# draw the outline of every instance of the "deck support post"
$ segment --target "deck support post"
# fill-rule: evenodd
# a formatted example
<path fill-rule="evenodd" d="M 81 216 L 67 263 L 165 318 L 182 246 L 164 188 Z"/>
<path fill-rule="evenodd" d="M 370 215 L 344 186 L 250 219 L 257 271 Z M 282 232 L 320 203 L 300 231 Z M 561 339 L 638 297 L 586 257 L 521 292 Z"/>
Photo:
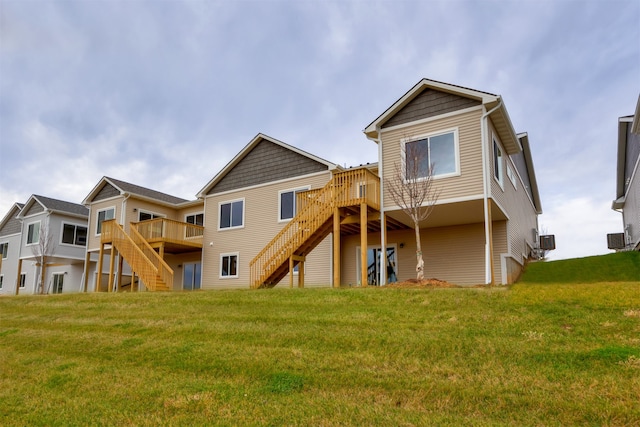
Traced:
<path fill-rule="evenodd" d="M 122 286 L 122 282 L 123 274 L 122 274 L 124 258 L 119 254 L 118 261 L 118 274 L 117 279 L 118 287 L 121 288 Z"/>
<path fill-rule="evenodd" d="M 388 280 L 387 273 L 387 267 L 388 263 L 387 256 L 387 244 L 386 221 L 386 215 L 383 210 L 380 214 L 381 234 L 381 245 L 380 270 L 379 281 L 378 286 L 385 286 Z"/>
<path fill-rule="evenodd" d="M 489 264 L 490 270 L 490 284 L 492 287 L 495 283 L 494 258 L 493 238 L 492 221 L 493 223 L 492 216 L 492 202 L 490 199 L 487 205 L 487 209 L 488 213 L 487 214 L 488 220 L 487 224 L 488 228 L 488 234 L 489 242 L 488 240 L 489 250 L 489 256 L 490 260 Z"/>
<path fill-rule="evenodd" d="M 19 289 L 21 281 L 21 273 L 22 263 L 22 259 L 19 259 L 18 262 L 17 272 L 17 276 L 15 288 L 15 295 L 18 295 L 19 293 Z"/>
<path fill-rule="evenodd" d="M 333 216 L 333 287 L 338 289 L 341 285 L 341 247 L 340 224 L 341 217 L 339 208 L 335 208 Z"/>
<path fill-rule="evenodd" d="M 100 246 L 98 264 L 97 277 L 94 292 L 100 292 L 102 275 L 103 264 L 104 250 L 104 243 L 101 243 Z"/>
<path fill-rule="evenodd" d="M 368 270 L 367 257 L 367 251 L 368 247 L 367 238 L 367 203 L 361 203 L 360 208 L 360 223 L 361 251 L 360 255 L 361 259 L 361 287 L 367 287 L 368 283 L 368 279 L 367 274 Z"/>
<path fill-rule="evenodd" d="M 112 244 L 112 246 L 110 256 L 109 274 L 108 283 L 108 287 L 107 292 L 113 292 L 115 261 L 115 253 L 116 251 Z"/>
<path fill-rule="evenodd" d="M 90 266 L 91 254 L 87 249 L 85 257 L 84 276 L 84 280 L 83 285 L 81 291 L 83 292 L 87 292 L 88 288 L 89 272 Z"/>

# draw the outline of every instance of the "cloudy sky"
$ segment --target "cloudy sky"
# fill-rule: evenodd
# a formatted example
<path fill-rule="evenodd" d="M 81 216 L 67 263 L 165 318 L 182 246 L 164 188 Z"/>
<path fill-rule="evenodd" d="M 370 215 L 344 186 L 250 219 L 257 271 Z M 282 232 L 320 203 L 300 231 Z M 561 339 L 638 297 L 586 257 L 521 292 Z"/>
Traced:
<path fill-rule="evenodd" d="M 615 193 L 617 118 L 634 112 L 640 89 L 640 0 L 440 1 L 117 1 L 60 1 L 0 0 L 0 218 L 15 201 L 24 202 L 33 193 L 80 203 L 104 175 L 191 199 L 259 131 L 339 164 L 354 165 L 377 161 L 376 144 L 366 139 L 361 130 L 422 78 L 429 78 L 502 95 L 516 131 L 529 133 L 544 212 L 539 221 L 544 231 L 556 235 L 557 248 L 551 260 L 607 253 L 605 233 L 622 231 L 622 216 L 610 209 Z"/>

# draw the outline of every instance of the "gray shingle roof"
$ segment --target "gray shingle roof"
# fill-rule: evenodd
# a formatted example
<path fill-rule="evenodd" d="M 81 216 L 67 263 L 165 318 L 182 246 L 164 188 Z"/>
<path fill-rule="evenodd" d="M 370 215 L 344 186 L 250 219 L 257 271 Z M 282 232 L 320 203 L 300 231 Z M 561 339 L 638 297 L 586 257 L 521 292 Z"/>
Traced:
<path fill-rule="evenodd" d="M 53 211 L 70 213 L 70 214 L 86 216 L 88 217 L 89 209 L 82 205 L 74 203 L 46 197 L 38 195 L 32 196 L 35 198 L 49 210 Z"/>
<path fill-rule="evenodd" d="M 133 184 L 108 177 L 104 177 L 110 181 L 120 189 L 125 192 L 149 198 L 174 204 L 179 204 L 184 203 L 190 201 L 185 199 L 184 199 L 170 195 L 154 190 L 143 187 Z"/>

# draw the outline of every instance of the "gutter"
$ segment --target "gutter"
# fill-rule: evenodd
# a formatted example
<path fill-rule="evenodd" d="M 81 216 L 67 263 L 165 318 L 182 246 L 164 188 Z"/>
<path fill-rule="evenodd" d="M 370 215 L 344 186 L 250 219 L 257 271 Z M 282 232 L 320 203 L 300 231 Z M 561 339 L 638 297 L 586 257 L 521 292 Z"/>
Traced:
<path fill-rule="evenodd" d="M 486 135 L 488 128 L 486 124 L 487 117 L 502 106 L 502 98 L 499 96 L 499 103 L 492 109 L 481 116 L 481 133 L 482 155 L 483 177 L 483 199 L 484 211 L 485 233 L 485 284 L 489 284 L 492 282 L 491 265 L 492 261 L 491 256 L 492 249 L 488 243 L 491 241 L 488 211 L 489 186 L 487 174 L 487 152 L 488 147 L 486 139 Z"/>

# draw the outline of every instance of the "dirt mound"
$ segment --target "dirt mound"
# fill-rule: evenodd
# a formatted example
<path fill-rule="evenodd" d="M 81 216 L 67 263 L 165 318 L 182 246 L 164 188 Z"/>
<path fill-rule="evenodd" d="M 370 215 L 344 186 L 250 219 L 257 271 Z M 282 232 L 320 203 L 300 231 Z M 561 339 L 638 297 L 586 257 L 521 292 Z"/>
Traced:
<path fill-rule="evenodd" d="M 425 279 L 421 280 L 414 279 L 410 279 L 400 282 L 391 283 L 386 285 L 386 287 L 397 288 L 455 288 L 460 286 L 445 281 L 434 278 L 429 279 Z"/>

